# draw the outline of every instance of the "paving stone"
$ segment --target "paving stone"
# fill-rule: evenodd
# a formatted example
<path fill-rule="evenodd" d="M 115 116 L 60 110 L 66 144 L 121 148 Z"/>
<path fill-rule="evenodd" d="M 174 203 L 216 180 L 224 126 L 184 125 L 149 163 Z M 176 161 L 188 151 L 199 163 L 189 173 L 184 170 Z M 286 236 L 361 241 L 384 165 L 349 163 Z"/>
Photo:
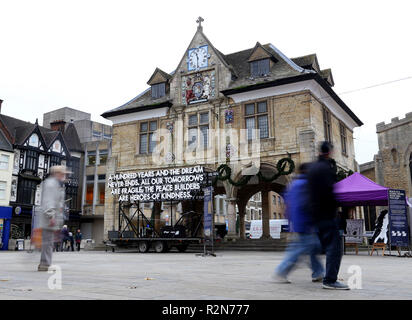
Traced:
<path fill-rule="evenodd" d="M 347 255 L 343 257 L 339 278 L 346 282 L 352 274 L 348 273 L 348 268 L 353 265 L 360 265 L 362 273 L 362 290 L 341 291 L 323 290 L 321 283 L 311 283 L 311 273 L 304 260 L 290 275 L 291 284 L 278 284 L 271 281 L 270 276 L 283 257 L 282 252 L 254 252 L 226 251 L 218 253 L 218 257 L 197 257 L 191 253 L 155 254 L 90 252 L 72 253 L 54 253 L 54 264 L 61 267 L 62 277 L 62 289 L 49 290 L 48 281 L 53 274 L 45 272 L 37 272 L 38 257 L 24 252 L 0 252 L 0 259 L 2 266 L 0 273 L 0 284 L 0 299 L 10 300 L 17 299 L 102 299 L 106 300 L 117 299 L 170 299 L 174 300 L 199 299 L 218 300 L 235 299 L 263 299 L 267 300 L 286 299 L 291 300 L 300 299 L 331 300 L 350 299 L 412 299 L 412 277 L 408 276 L 412 263 L 412 259 L 385 256 Z"/>

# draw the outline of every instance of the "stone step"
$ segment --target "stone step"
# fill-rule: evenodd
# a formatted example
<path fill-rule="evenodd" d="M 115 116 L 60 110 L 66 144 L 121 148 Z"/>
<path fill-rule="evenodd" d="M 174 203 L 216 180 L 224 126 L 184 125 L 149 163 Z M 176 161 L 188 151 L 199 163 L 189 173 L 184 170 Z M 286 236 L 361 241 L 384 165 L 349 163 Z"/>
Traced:
<path fill-rule="evenodd" d="M 214 250 L 223 250 L 246 251 L 284 251 L 288 244 L 285 238 L 283 239 L 261 240 L 240 240 L 232 241 L 218 242 L 214 244 Z M 203 250 L 203 244 L 191 244 L 187 249 L 194 250 Z"/>

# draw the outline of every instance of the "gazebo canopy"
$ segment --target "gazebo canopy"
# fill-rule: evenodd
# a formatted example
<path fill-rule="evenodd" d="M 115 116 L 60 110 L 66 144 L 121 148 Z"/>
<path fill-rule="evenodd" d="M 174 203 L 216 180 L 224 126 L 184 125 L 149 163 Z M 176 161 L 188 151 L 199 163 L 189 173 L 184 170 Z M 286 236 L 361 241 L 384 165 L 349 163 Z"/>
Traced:
<path fill-rule="evenodd" d="M 384 187 L 374 182 L 357 172 L 344 179 L 334 185 L 334 191 L 339 204 L 342 206 L 362 206 L 366 205 L 379 206 L 384 206 L 388 205 L 388 192 L 389 188 Z"/>

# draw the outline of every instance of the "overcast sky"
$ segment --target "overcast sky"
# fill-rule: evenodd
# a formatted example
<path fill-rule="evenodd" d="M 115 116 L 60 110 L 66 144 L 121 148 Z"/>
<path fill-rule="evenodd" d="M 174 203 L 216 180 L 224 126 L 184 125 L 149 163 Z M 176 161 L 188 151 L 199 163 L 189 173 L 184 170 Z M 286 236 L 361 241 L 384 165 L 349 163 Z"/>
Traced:
<path fill-rule="evenodd" d="M 93 120 L 108 123 L 100 114 L 125 103 L 147 88 L 146 83 L 157 66 L 168 73 L 176 68 L 196 30 L 196 18 L 200 15 L 205 18 L 203 31 L 217 49 L 226 54 L 253 47 L 258 40 L 262 45 L 270 42 L 290 58 L 316 53 L 321 69 L 331 68 L 335 82 L 334 89 L 338 94 L 412 76 L 412 1 L 291 1 L 195 1 L 87 1 L 30 1 L 0 0 L 0 99 L 4 100 L 1 113 L 34 122 L 37 117 L 41 124 L 43 113 L 65 106 L 90 112 Z M 395 117 L 403 118 L 407 112 L 412 112 L 412 77 L 405 80 L 340 95 L 343 100 L 364 123 L 363 127 L 355 129 L 355 144 L 356 158 L 359 163 L 371 161 L 378 150 L 376 124 L 382 121 L 388 122 Z"/>

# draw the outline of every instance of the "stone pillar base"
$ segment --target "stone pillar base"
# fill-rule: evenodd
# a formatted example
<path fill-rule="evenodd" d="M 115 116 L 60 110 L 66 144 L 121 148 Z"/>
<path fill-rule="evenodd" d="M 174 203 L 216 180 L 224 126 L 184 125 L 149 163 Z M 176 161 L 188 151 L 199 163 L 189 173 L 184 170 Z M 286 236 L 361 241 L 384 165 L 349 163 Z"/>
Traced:
<path fill-rule="evenodd" d="M 234 235 L 230 235 L 228 234 L 224 237 L 224 241 L 227 242 L 237 242 L 235 241 L 239 240 L 239 236 L 235 234 Z"/>
<path fill-rule="evenodd" d="M 263 235 L 258 239 L 265 240 L 269 240 L 274 239 L 269 235 Z"/>

